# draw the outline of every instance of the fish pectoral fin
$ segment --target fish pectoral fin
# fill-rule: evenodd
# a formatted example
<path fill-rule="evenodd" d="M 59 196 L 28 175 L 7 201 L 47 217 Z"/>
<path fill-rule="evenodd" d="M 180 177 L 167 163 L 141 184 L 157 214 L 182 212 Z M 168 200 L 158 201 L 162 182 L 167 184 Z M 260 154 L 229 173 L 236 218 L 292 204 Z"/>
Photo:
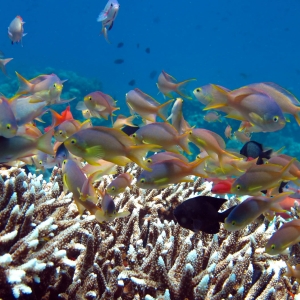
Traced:
<path fill-rule="evenodd" d="M 257 114 L 253 112 L 251 112 L 250 114 L 249 112 L 249 117 L 257 123 L 261 124 L 262 122 L 263 124 L 263 118 Z"/>
<path fill-rule="evenodd" d="M 194 182 L 194 180 L 188 177 L 185 177 L 181 179 L 180 182 L 188 182 L 186 183 L 190 182 Z"/>
<path fill-rule="evenodd" d="M 130 212 L 128 211 L 124 211 L 122 212 L 118 212 L 115 217 L 116 218 L 122 218 L 126 217 L 130 215 Z"/>
<path fill-rule="evenodd" d="M 67 174 L 63 174 L 63 179 L 62 177 L 63 181 L 63 190 L 65 194 L 67 193 L 68 189 L 66 178 Z"/>
<path fill-rule="evenodd" d="M 91 147 L 87 149 L 86 148 L 86 152 L 90 158 L 91 157 L 96 158 L 98 161 L 98 159 L 102 159 L 104 156 L 104 152 L 103 148 L 99 145 Z"/>
<path fill-rule="evenodd" d="M 98 104 L 96 104 L 95 109 L 98 111 L 103 111 L 107 108 L 105 106 Z"/>
<path fill-rule="evenodd" d="M 166 178 L 162 178 L 154 181 L 155 184 L 159 184 L 160 185 L 169 183 L 168 182 L 168 178 L 164 177 Z"/>
<path fill-rule="evenodd" d="M 233 119 L 237 120 L 242 121 L 246 120 L 240 115 L 238 114 L 233 113 L 235 112 L 231 112 L 224 117 Z M 238 131 L 242 131 L 243 129 L 240 130 L 239 128 Z"/>
<path fill-rule="evenodd" d="M 262 186 L 258 186 L 250 188 L 249 189 L 250 192 L 257 189 L 261 189 L 264 187 Z"/>
<path fill-rule="evenodd" d="M 194 232 L 198 232 L 202 229 L 203 225 L 203 222 L 199 221 L 201 220 L 194 219 L 193 222 L 193 230 Z"/>
<path fill-rule="evenodd" d="M 226 103 L 212 103 L 210 104 L 209 104 L 205 107 L 204 107 L 203 111 L 214 109 L 215 109 L 219 108 L 224 107 L 229 105 Z"/>
<path fill-rule="evenodd" d="M 95 161 L 93 158 L 87 158 L 85 159 L 87 163 L 93 166 L 99 166 L 102 165 L 98 163 L 96 159 Z"/>
<path fill-rule="evenodd" d="M 29 103 L 38 103 L 45 102 L 42 98 L 37 96 L 33 96 L 29 101 Z"/>

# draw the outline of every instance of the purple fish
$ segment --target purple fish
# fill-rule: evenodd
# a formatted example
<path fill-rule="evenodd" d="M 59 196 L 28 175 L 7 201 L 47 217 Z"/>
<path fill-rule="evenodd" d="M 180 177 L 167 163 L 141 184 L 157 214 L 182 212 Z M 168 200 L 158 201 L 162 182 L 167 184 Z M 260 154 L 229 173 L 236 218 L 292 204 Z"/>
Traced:
<path fill-rule="evenodd" d="M 108 39 L 107 31 L 112 29 L 113 25 L 118 13 L 120 5 L 119 4 L 117 0 L 109 0 L 104 9 L 100 14 L 98 17 L 97 21 L 100 22 L 102 22 L 102 27 L 101 34 L 104 34 L 104 36 L 107 42 L 110 43 L 110 42 Z"/>
<path fill-rule="evenodd" d="M 12 44 L 20 42 L 22 43 L 22 36 L 23 38 L 26 34 L 24 31 L 23 24 L 26 23 L 22 21 L 24 20 L 19 16 L 18 16 L 14 18 L 14 19 L 10 24 L 8 28 L 8 35 L 11 40 L 11 42 Z"/>

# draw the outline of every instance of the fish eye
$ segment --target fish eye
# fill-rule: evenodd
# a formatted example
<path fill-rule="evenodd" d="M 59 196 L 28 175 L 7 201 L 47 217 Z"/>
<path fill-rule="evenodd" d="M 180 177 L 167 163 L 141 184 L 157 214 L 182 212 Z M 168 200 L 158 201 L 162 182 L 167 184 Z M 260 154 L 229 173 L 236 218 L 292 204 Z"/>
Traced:
<path fill-rule="evenodd" d="M 59 133 L 61 136 L 63 132 L 62 131 L 61 129 L 59 132 Z"/>
<path fill-rule="evenodd" d="M 63 164 L 66 164 L 67 160 L 65 160 L 64 159 Z"/>
<path fill-rule="evenodd" d="M 195 90 L 198 92 L 200 92 L 202 90 L 199 88 Z"/>
<path fill-rule="evenodd" d="M 152 163 L 152 159 L 148 158 L 150 159 L 147 159 L 148 164 L 149 163 Z"/>
<path fill-rule="evenodd" d="M 274 251 L 275 247 L 275 244 L 272 244 L 271 246 L 271 250 L 272 248 Z"/>
<path fill-rule="evenodd" d="M 192 131 L 191 132 L 190 130 L 189 135 L 192 135 Z"/>
<path fill-rule="evenodd" d="M 42 161 L 40 159 L 39 164 L 42 165 Z"/>
<path fill-rule="evenodd" d="M 111 7 L 113 7 L 113 4 L 111 2 Z"/>
<path fill-rule="evenodd" d="M 55 82 L 53 85 L 53 87 L 56 87 L 57 86 Z"/>
<path fill-rule="evenodd" d="M 274 116 L 273 119 L 274 122 L 278 122 L 279 118 L 278 116 Z"/>
<path fill-rule="evenodd" d="M 136 137 L 136 133 L 135 133 L 131 136 L 135 138 Z"/>
<path fill-rule="evenodd" d="M 236 221 L 232 221 L 231 224 L 234 225 L 236 224 Z"/>
<path fill-rule="evenodd" d="M 114 186 L 110 189 L 113 191 L 115 191 L 115 187 Z"/>
<path fill-rule="evenodd" d="M 240 184 L 239 186 L 238 184 L 236 187 L 237 190 L 240 190 L 241 188 Z"/>
<path fill-rule="evenodd" d="M 75 144 L 76 142 L 75 138 L 74 140 L 73 138 L 71 141 L 72 144 Z"/>
<path fill-rule="evenodd" d="M 92 97 L 87 98 L 91 101 L 92 99 Z"/>
<path fill-rule="evenodd" d="M 140 183 L 145 183 L 145 178 L 142 178 L 140 181 Z"/>
<path fill-rule="evenodd" d="M 11 129 L 11 124 L 7 124 L 6 127 L 7 129 Z"/>

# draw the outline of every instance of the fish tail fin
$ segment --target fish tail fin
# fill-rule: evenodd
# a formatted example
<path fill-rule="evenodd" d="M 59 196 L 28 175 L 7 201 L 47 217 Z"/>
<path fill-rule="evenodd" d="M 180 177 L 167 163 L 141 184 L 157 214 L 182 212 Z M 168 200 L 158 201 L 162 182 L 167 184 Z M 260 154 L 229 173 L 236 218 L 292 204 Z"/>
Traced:
<path fill-rule="evenodd" d="M 169 108 L 171 107 L 171 105 L 175 99 L 172 99 L 162 104 L 158 107 L 158 110 L 157 115 L 162 119 L 165 121 L 167 121 Z"/>
<path fill-rule="evenodd" d="M 290 277 L 294 277 L 294 270 L 291 265 L 290 265 L 287 263 L 286 262 L 287 268 L 287 273 L 286 271 L 285 276 Z"/>
<path fill-rule="evenodd" d="M 145 145 L 130 146 L 128 149 L 127 154 L 127 158 L 128 158 L 137 164 L 142 168 L 148 171 L 149 171 L 153 170 L 147 165 L 145 160 L 144 159 L 144 158 L 150 150 L 154 152 L 161 148 L 161 146 L 150 144 L 143 144 Z"/>
<path fill-rule="evenodd" d="M 211 97 L 213 100 L 209 102 L 205 108 L 203 109 L 204 111 L 207 110 L 214 109 L 226 106 L 228 105 L 228 101 L 229 97 L 228 92 L 217 85 L 213 84 L 211 84 L 212 89 L 211 90 Z"/>
<path fill-rule="evenodd" d="M 192 98 L 189 94 L 189 92 L 187 90 L 186 86 L 189 82 L 193 81 L 197 81 L 196 80 L 195 78 L 193 78 L 177 83 L 176 85 L 176 89 L 175 91 L 182 97 L 187 99 L 192 100 Z"/>
<path fill-rule="evenodd" d="M 74 199 L 76 205 L 80 215 L 82 215 L 84 213 L 85 209 L 85 208 L 80 202 L 80 200 L 78 200 Z"/>
<path fill-rule="evenodd" d="M 51 142 L 54 131 L 54 129 L 52 128 L 46 133 L 37 139 L 37 149 L 41 151 L 50 155 L 54 155 L 53 146 L 52 148 Z"/>
<path fill-rule="evenodd" d="M 104 25 L 101 31 L 101 34 L 103 34 L 105 39 L 107 42 L 107 43 L 111 44 L 110 40 L 108 38 L 108 31 L 106 27 Z"/>
<path fill-rule="evenodd" d="M 4 59 L 1 59 L 0 62 L 0 67 L 2 71 L 6 76 L 7 74 L 5 66 L 8 62 L 12 60 L 14 58 L 8 58 Z"/>
<path fill-rule="evenodd" d="M 189 131 L 184 133 L 179 136 L 179 140 L 178 143 L 181 148 L 186 152 L 189 154 L 191 154 L 191 151 L 190 151 L 188 143 L 189 143 L 188 136 L 189 138 L 190 133 Z"/>
<path fill-rule="evenodd" d="M 289 163 L 284 166 L 283 167 L 280 171 L 281 175 L 281 178 L 286 181 L 294 180 L 298 178 L 294 176 L 289 173 L 290 174 L 286 174 L 286 176 L 284 176 L 287 171 L 289 171 L 290 168 L 294 162 L 295 162 L 296 158 L 294 158 L 290 160 Z"/>
<path fill-rule="evenodd" d="M 21 94 L 26 94 L 31 92 L 33 85 L 34 84 L 32 84 L 17 72 L 16 73 L 19 85 L 19 88 L 16 94 L 20 95 Z"/>
<path fill-rule="evenodd" d="M 261 159 L 262 158 L 270 159 L 273 152 L 273 150 L 271 149 L 267 150 L 262 153 Z"/>
<path fill-rule="evenodd" d="M 218 222 L 225 223 L 225 219 L 227 218 L 230 213 L 237 205 L 235 205 L 226 210 L 220 213 L 218 213 Z"/>
<path fill-rule="evenodd" d="M 100 223 L 104 223 L 102 222 L 106 221 L 106 217 L 104 212 L 103 210 L 99 208 L 99 209 L 96 210 L 95 215 L 96 220 Z"/>
<path fill-rule="evenodd" d="M 111 124 L 113 128 L 114 121 L 113 120 L 113 116 L 117 116 L 113 113 L 117 110 L 120 110 L 120 107 L 112 107 L 111 114 L 110 112 Z"/>
<path fill-rule="evenodd" d="M 210 156 L 205 156 L 207 157 L 197 159 L 189 164 L 191 168 L 192 175 L 200 177 L 206 178 L 208 177 L 205 171 L 204 172 L 205 164 L 205 160 Z"/>
<path fill-rule="evenodd" d="M 294 115 L 293 115 L 297 122 L 300 127 L 300 107 L 297 107 L 296 106 L 295 111 Z"/>
<path fill-rule="evenodd" d="M 51 127 L 55 127 L 62 123 L 63 121 L 63 117 L 58 113 L 52 109 L 49 108 L 48 110 L 51 112 L 52 116 L 52 122 Z"/>
<path fill-rule="evenodd" d="M 229 156 L 234 159 L 234 158 L 236 159 L 240 159 L 237 156 L 231 153 L 224 150 L 219 154 L 218 153 L 218 157 L 220 165 L 222 171 L 224 172 L 225 158 Z"/>

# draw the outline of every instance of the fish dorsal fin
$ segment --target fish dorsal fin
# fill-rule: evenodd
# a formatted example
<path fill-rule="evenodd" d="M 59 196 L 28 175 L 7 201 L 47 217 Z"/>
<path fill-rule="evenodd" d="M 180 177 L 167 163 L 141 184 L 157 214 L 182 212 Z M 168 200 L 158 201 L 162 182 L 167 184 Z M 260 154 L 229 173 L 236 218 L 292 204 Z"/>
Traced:
<path fill-rule="evenodd" d="M 282 225 L 279 229 L 283 227 L 284 225 L 284 228 L 291 227 L 300 227 L 300 219 L 295 219 L 290 222 L 288 222 Z"/>
<path fill-rule="evenodd" d="M 145 101 L 154 106 L 159 106 L 160 104 L 159 102 L 147 94 L 143 92 L 140 89 L 136 88 L 133 90 Z"/>
<path fill-rule="evenodd" d="M 175 78 L 164 71 L 162 69 L 162 73 L 166 80 L 173 83 L 176 83 L 177 81 Z"/>
<path fill-rule="evenodd" d="M 224 149 L 226 148 L 226 144 L 224 140 L 221 136 L 216 133 L 215 132 L 204 129 L 203 130 L 208 132 L 209 133 L 215 138 L 217 142 L 220 147 L 220 148 Z"/>
<path fill-rule="evenodd" d="M 116 101 L 109 95 L 105 94 L 100 91 L 98 92 L 101 93 L 102 97 L 105 99 L 109 106 L 114 107 L 115 107 L 116 103 Z"/>
<path fill-rule="evenodd" d="M 273 82 L 264 82 L 260 84 L 263 85 L 265 85 L 269 87 L 269 88 L 273 88 L 274 90 L 282 95 L 288 99 L 292 104 L 296 105 L 300 105 L 300 103 L 299 101 L 292 93 Z"/>
<path fill-rule="evenodd" d="M 265 97 L 267 94 L 256 90 L 253 88 L 249 87 L 245 86 L 247 87 L 244 87 L 234 90 L 229 93 L 230 97 L 235 103 L 239 103 L 245 98 L 250 95 L 257 94 L 263 94 Z"/>
<path fill-rule="evenodd" d="M 197 201 L 204 201 L 208 203 L 213 206 L 216 210 L 217 212 L 220 208 L 227 200 L 223 198 L 212 197 L 208 196 L 198 196 L 193 198 L 193 199 L 197 199 Z"/>
<path fill-rule="evenodd" d="M 96 130 L 110 135 L 117 139 L 120 143 L 126 147 L 128 147 L 134 145 L 134 143 L 132 139 L 121 130 L 120 129 L 104 127 L 102 126 L 95 126 L 90 129 L 92 130 Z"/>

